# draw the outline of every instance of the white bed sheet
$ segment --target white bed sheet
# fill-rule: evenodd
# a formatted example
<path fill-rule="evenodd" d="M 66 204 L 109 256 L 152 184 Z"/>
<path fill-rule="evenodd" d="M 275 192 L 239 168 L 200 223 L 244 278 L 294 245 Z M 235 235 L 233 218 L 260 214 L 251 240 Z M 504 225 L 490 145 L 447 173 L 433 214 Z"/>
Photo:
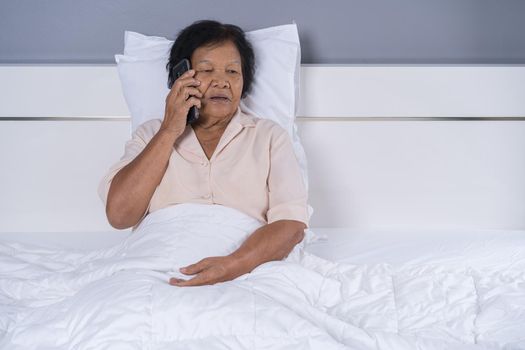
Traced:
<path fill-rule="evenodd" d="M 525 230 L 432 230 L 426 229 L 398 230 L 367 230 L 337 228 L 321 229 L 315 231 L 326 235 L 327 239 L 312 244 L 308 247 L 308 251 L 328 260 L 353 264 L 371 264 L 386 263 L 396 267 L 409 264 L 421 264 L 433 262 L 448 265 L 460 262 L 471 266 L 480 268 L 502 263 L 502 259 L 511 259 L 521 251 L 525 251 Z"/>
<path fill-rule="evenodd" d="M 240 348 L 250 348 L 252 343 L 269 344 L 284 349 L 295 348 L 426 349 L 460 348 L 478 349 L 525 348 L 522 325 L 525 313 L 524 266 L 525 231 L 382 231 L 335 229 L 316 229 L 316 233 L 328 237 L 309 246 L 307 251 L 337 263 L 332 263 L 295 250 L 291 260 L 262 265 L 252 273 L 230 283 L 196 290 L 167 286 L 165 270 L 175 262 L 183 265 L 196 259 L 192 254 L 210 255 L 206 250 L 217 245 L 203 245 L 201 241 L 218 240 L 210 232 L 220 224 L 226 228 L 223 245 L 228 243 L 230 235 L 253 231 L 249 218 L 226 208 L 214 208 L 215 215 L 205 219 L 209 209 L 189 205 L 157 213 L 142 233 L 118 245 L 130 232 L 0 234 L 0 242 L 11 241 L 86 250 L 117 245 L 113 248 L 87 255 L 73 252 L 57 252 L 15 245 L 4 245 L 3 263 L 8 270 L 17 271 L 17 278 L 0 278 L 7 315 L 0 324 L 7 338 L 3 348 L 0 333 L 0 349 L 37 349 L 43 340 L 52 345 L 60 339 L 63 349 L 78 341 L 85 348 L 112 348 L 124 334 L 130 348 L 139 348 L 145 340 L 155 350 L 178 344 L 182 349 L 224 344 Z M 239 309 L 239 316 L 229 318 L 232 308 Z M 194 311 L 211 313 L 197 319 Z M 202 247 L 192 253 L 185 245 Z M 91 337 L 92 332 L 104 332 L 104 336 Z M 49 329 L 64 329 L 55 336 Z M 99 322 L 82 323 L 85 317 Z M 199 290 L 198 305 L 192 304 Z M 201 310 L 202 304 L 215 306 Z M 249 326 L 256 321 L 256 329 Z"/>
<path fill-rule="evenodd" d="M 514 251 L 525 249 L 525 230 L 431 230 L 427 229 L 395 230 L 383 230 L 336 228 L 311 228 L 322 239 L 307 246 L 307 251 L 328 260 L 353 264 L 368 264 L 387 263 L 394 266 L 399 266 L 407 263 L 437 261 L 445 263 L 455 262 L 457 258 L 466 259 L 475 266 L 483 267 L 501 261 L 503 250 L 508 257 L 512 256 Z M 109 247 L 123 241 L 130 233 L 130 229 L 120 231 L 94 232 L 18 232 L 0 233 L 0 241 L 28 243 L 53 247 L 58 247 L 87 250 Z"/>

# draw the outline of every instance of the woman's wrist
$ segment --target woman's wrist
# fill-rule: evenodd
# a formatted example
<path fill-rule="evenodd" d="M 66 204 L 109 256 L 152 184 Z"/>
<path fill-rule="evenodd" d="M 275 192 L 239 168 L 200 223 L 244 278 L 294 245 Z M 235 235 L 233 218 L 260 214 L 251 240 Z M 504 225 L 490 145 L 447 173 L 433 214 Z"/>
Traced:
<path fill-rule="evenodd" d="M 173 139 L 173 141 L 177 140 L 182 134 L 185 131 L 183 130 L 172 129 L 170 128 L 161 126 L 161 127 L 158 132 L 158 134 L 165 135 Z"/>
<path fill-rule="evenodd" d="M 251 252 L 237 250 L 229 255 L 228 256 L 231 261 L 231 268 L 236 271 L 238 271 L 238 275 L 241 275 L 245 273 L 251 272 L 258 264 L 254 264 L 254 260 Z"/>

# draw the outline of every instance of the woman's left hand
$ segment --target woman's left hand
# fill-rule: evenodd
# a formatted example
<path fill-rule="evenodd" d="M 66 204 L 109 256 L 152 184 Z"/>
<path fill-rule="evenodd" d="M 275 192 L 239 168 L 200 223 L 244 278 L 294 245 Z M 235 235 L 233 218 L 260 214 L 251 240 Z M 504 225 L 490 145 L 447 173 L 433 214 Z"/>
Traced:
<path fill-rule="evenodd" d="M 189 265 L 180 269 L 180 271 L 186 275 L 195 275 L 192 279 L 186 280 L 175 278 L 171 278 L 169 282 L 171 285 L 178 286 L 194 286 L 211 285 L 217 283 L 231 280 L 243 274 L 236 259 L 231 256 L 220 256 L 218 257 L 211 257 L 205 258 L 194 264 Z"/>
<path fill-rule="evenodd" d="M 306 227 L 303 222 L 292 220 L 279 220 L 260 227 L 251 234 L 236 251 L 226 256 L 208 257 L 194 264 L 181 268 L 180 271 L 186 275 L 195 275 L 192 279 L 186 280 L 175 278 L 170 278 L 169 284 L 177 286 L 194 286 L 209 285 L 232 280 L 246 273 L 248 273 L 261 264 L 270 261 L 278 261 L 284 259 L 292 250 L 295 245 L 302 241 Z"/>

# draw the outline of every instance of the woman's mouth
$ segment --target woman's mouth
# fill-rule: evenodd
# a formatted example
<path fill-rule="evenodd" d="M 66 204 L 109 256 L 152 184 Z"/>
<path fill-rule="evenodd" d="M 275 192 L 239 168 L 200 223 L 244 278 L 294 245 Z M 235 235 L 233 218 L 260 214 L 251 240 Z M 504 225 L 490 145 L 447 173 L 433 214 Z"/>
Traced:
<path fill-rule="evenodd" d="M 218 103 L 229 103 L 230 101 L 231 100 L 227 97 L 221 96 L 214 96 L 209 99 L 211 102 Z"/>

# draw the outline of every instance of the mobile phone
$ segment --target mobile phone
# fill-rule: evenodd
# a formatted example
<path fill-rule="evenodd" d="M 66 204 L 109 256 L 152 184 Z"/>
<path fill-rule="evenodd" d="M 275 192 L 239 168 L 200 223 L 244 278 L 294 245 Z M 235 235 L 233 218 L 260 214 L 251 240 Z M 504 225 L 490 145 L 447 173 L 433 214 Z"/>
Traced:
<path fill-rule="evenodd" d="M 185 58 L 184 58 L 172 68 L 172 75 L 175 81 L 177 79 L 187 71 L 191 69 L 189 60 Z M 195 122 L 198 118 L 199 116 L 198 108 L 197 110 L 196 106 L 193 106 L 189 109 L 187 117 L 187 123 L 185 124 L 191 124 Z M 171 90 L 171 86 L 167 86 L 170 88 Z"/>

